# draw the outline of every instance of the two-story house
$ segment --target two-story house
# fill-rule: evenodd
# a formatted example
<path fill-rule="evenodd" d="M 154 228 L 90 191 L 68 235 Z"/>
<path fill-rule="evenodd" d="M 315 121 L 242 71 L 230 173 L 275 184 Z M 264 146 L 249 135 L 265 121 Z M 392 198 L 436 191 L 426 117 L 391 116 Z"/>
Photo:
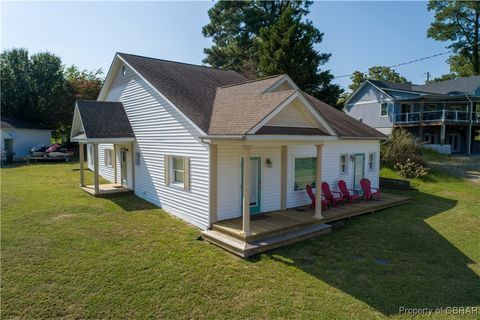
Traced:
<path fill-rule="evenodd" d="M 345 108 L 346 113 L 388 135 L 392 132 L 393 128 L 402 127 L 412 132 L 424 142 L 426 146 L 448 154 L 453 153 L 480 154 L 480 76 L 462 78 L 423 85 L 418 85 L 403 83 L 393 83 L 375 80 L 367 80 L 352 95 L 346 103 Z"/>

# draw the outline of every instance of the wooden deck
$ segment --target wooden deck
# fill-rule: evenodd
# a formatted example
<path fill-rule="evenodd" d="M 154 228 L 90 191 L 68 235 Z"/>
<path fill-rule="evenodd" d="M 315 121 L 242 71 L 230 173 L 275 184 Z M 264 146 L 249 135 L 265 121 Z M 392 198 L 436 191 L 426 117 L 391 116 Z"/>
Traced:
<path fill-rule="evenodd" d="M 322 211 L 324 219 L 319 219 L 313 218 L 314 211 L 307 206 L 288 209 L 284 211 L 276 211 L 264 213 L 256 215 L 252 215 L 250 224 L 251 234 L 246 236 L 242 232 L 242 218 L 238 218 L 216 222 L 212 226 L 211 230 L 202 232 L 204 239 L 210 242 L 220 246 L 227 250 L 243 257 L 308 238 L 308 237 L 329 232 L 331 227 L 328 223 L 348 218 L 354 216 L 375 212 L 384 209 L 400 205 L 410 201 L 409 197 L 387 194 L 383 193 L 380 200 L 363 201 L 358 201 L 351 204 L 341 204 L 334 208 Z M 311 232 L 301 232 L 309 229 Z M 236 248 L 231 247 L 236 244 Z"/>
<path fill-rule="evenodd" d="M 118 184 L 100 184 L 99 187 L 99 194 L 95 194 L 95 190 L 94 185 L 88 185 L 80 188 L 86 192 L 96 197 L 108 197 L 112 196 L 119 195 L 133 194 L 133 190 L 130 189 Z"/>

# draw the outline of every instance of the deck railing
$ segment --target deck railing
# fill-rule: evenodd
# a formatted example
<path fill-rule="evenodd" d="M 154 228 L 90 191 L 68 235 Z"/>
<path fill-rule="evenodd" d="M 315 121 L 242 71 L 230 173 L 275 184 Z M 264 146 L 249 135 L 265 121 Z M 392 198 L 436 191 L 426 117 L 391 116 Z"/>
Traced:
<path fill-rule="evenodd" d="M 450 122 L 462 122 L 469 123 L 469 111 L 463 111 L 451 110 L 441 109 L 443 110 L 425 111 L 422 113 L 418 112 L 404 113 L 394 114 L 394 123 L 405 124 L 410 124 L 417 123 L 421 121 L 426 122 L 442 121 L 443 122 L 447 121 Z M 480 112 L 472 112 L 472 122 L 480 122 Z"/>

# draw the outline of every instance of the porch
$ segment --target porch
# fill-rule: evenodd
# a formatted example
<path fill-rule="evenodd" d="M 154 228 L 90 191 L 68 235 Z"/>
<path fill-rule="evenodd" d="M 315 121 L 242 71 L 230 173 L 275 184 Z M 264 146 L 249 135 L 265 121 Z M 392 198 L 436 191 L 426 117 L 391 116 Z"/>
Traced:
<path fill-rule="evenodd" d="M 358 201 L 351 204 L 341 204 L 337 207 L 322 211 L 323 218 L 314 218 L 315 211 L 308 206 L 298 207 L 252 215 L 250 221 L 250 232 L 246 234 L 242 229 L 243 221 L 241 217 L 217 222 L 212 224 L 211 230 L 204 231 L 202 235 L 205 240 L 221 247 L 230 252 L 242 257 L 247 257 L 262 252 L 330 232 L 332 227 L 329 223 L 359 215 L 376 212 L 388 208 L 404 204 L 410 201 L 409 197 L 383 193 L 380 200 Z"/>
<path fill-rule="evenodd" d="M 106 184 L 99 184 L 98 186 L 98 190 L 96 193 L 95 189 L 95 185 L 89 185 L 81 186 L 81 189 L 91 195 L 98 197 L 108 197 L 118 195 L 124 195 L 133 194 L 134 192 L 133 190 L 119 184 L 108 183 Z"/>

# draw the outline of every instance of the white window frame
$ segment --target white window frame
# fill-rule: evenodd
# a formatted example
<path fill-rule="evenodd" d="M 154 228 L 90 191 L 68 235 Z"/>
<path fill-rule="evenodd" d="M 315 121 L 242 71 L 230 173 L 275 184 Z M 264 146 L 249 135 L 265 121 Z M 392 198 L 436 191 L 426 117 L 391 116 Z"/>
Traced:
<path fill-rule="evenodd" d="M 141 162 L 141 156 L 140 152 L 136 152 L 135 155 L 135 162 L 137 166 L 140 166 Z"/>
<path fill-rule="evenodd" d="M 105 167 L 113 167 L 113 149 L 104 149 L 104 163 Z"/>
<path fill-rule="evenodd" d="M 299 159 L 315 159 L 315 170 L 316 168 L 316 156 L 301 156 L 297 157 L 294 157 L 293 160 L 293 170 L 292 179 L 293 177 L 292 185 L 294 192 L 305 192 L 306 190 L 306 188 L 302 189 L 295 189 L 295 180 L 296 182 L 295 168 L 296 160 Z M 312 187 L 312 189 L 316 189 L 317 186 L 315 184 L 315 188 Z M 316 174 L 314 176 L 315 178 L 313 179 L 316 179 Z"/>
<path fill-rule="evenodd" d="M 172 186 L 176 186 L 182 188 L 184 188 L 185 178 L 185 174 L 184 165 L 185 157 L 181 156 L 171 156 L 170 159 L 170 185 Z M 183 173 L 183 182 L 179 182 L 175 180 L 175 171 Z M 175 159 L 181 159 L 182 163 L 182 169 L 175 169 L 174 167 Z"/>
<path fill-rule="evenodd" d="M 383 117 L 388 117 L 388 103 L 385 102 L 380 104 L 380 116 Z M 383 110 L 386 110 L 385 111 L 385 114 L 383 114 Z M 384 109 L 384 105 L 385 107 L 385 109 Z"/>
<path fill-rule="evenodd" d="M 340 174 L 347 174 L 348 172 L 348 154 L 340 154 L 339 165 Z M 342 157 L 345 157 L 345 161 L 342 165 Z M 345 166 L 345 168 L 342 172 L 342 166 Z"/>
<path fill-rule="evenodd" d="M 94 163 L 93 145 L 92 144 L 88 144 L 88 148 L 89 160 L 89 164 L 91 165 L 95 164 Z"/>
<path fill-rule="evenodd" d="M 368 153 L 368 160 L 367 165 L 368 171 L 372 171 L 375 170 L 376 162 L 376 154 L 375 152 L 372 152 Z M 372 157 L 372 159 L 369 158 Z"/>

